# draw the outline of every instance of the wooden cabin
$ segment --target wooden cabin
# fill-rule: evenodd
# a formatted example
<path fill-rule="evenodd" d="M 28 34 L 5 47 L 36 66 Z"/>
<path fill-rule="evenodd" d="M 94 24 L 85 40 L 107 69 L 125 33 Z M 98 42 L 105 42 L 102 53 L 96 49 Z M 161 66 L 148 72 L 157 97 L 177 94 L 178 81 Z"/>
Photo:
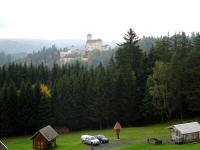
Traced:
<path fill-rule="evenodd" d="M 46 150 L 54 148 L 56 145 L 56 138 L 58 135 L 58 133 L 49 125 L 45 127 L 36 132 L 32 137 L 33 143 L 33 149 L 36 150 Z"/>
<path fill-rule="evenodd" d="M 179 143 L 180 142 L 185 143 L 200 142 L 200 124 L 197 122 L 192 122 L 188 123 L 180 124 L 170 126 L 169 128 L 171 131 L 171 140 L 175 142 L 175 143 Z"/>
<path fill-rule="evenodd" d="M 8 149 L 5 144 L 1 141 L 0 142 L 0 150 L 8 150 Z"/>

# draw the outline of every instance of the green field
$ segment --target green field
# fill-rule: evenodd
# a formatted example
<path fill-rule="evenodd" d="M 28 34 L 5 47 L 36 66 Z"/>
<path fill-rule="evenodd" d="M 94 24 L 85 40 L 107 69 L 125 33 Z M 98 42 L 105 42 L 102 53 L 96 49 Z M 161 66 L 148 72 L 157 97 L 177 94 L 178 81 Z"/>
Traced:
<path fill-rule="evenodd" d="M 147 150 L 180 150 L 178 149 L 185 150 L 199 150 L 200 148 L 200 144 L 175 145 L 169 144 L 158 145 L 146 144 L 143 142 L 149 137 L 168 137 L 169 135 L 169 131 L 166 127 L 170 124 L 161 124 L 157 125 L 154 125 L 143 127 L 123 128 L 121 132 L 121 140 L 128 141 L 138 142 L 142 142 L 145 144 L 135 144 L 122 147 L 114 148 L 111 150 L 132 150 L 136 149 Z M 109 137 L 111 141 L 115 141 L 116 137 L 115 132 L 111 129 L 109 130 L 95 130 L 91 131 L 73 132 L 67 134 L 63 134 L 58 137 L 57 142 L 58 146 L 55 150 L 87 150 L 89 149 L 87 145 L 82 144 L 81 141 L 80 136 L 83 134 L 103 134 L 108 137 Z M 10 150 L 32 150 L 32 143 L 31 136 L 26 136 L 28 137 L 23 137 L 11 138 L 3 140 Z"/>
<path fill-rule="evenodd" d="M 167 144 L 159 145 L 143 144 L 135 144 L 137 145 L 132 145 L 118 148 L 110 149 L 111 150 L 200 150 L 200 144 L 193 144 L 181 145 L 177 145 Z"/>

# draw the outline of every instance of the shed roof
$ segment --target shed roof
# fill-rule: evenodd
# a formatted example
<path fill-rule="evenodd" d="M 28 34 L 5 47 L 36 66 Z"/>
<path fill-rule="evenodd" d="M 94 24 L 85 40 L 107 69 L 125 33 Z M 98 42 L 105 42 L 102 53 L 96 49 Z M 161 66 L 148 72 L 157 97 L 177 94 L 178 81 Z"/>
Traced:
<path fill-rule="evenodd" d="M 8 150 L 8 148 L 6 146 L 6 144 L 5 146 L 1 140 L 0 142 L 0 150 Z"/>
<path fill-rule="evenodd" d="M 116 122 L 115 126 L 114 127 L 115 130 L 121 129 L 122 128 L 119 122 Z"/>
<path fill-rule="evenodd" d="M 191 122 L 189 123 L 179 124 L 171 126 L 171 128 L 174 128 L 178 130 L 178 132 L 179 130 L 181 134 L 185 134 L 197 132 L 200 132 L 200 124 L 197 122 Z"/>
<path fill-rule="evenodd" d="M 58 136 L 58 133 L 49 125 L 45 127 L 36 132 L 32 137 L 33 138 L 39 133 L 41 133 L 46 140 L 49 141 L 53 140 L 54 139 Z"/>

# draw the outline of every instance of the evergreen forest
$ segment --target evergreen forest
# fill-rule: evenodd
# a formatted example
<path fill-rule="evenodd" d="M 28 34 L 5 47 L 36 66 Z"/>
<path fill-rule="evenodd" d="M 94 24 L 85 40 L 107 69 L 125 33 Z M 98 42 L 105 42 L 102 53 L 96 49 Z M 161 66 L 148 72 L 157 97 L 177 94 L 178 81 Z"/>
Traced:
<path fill-rule="evenodd" d="M 117 120 L 124 126 L 138 126 L 177 119 L 190 118 L 200 116 L 200 33 L 194 33 L 189 36 L 183 32 L 175 34 L 171 36 L 164 36 L 158 39 L 151 46 L 148 52 L 143 49 L 139 44 L 140 40 L 137 36 L 133 29 L 130 28 L 124 36 L 124 42 L 118 43 L 117 50 L 106 65 L 101 63 L 94 66 L 83 65 L 78 62 L 71 64 L 61 65 L 54 63 L 50 68 L 42 62 L 37 65 L 22 63 L 12 63 L 0 66 L 0 136 L 28 135 L 49 124 L 55 127 L 64 127 L 70 130 L 99 129 L 112 127 Z"/>

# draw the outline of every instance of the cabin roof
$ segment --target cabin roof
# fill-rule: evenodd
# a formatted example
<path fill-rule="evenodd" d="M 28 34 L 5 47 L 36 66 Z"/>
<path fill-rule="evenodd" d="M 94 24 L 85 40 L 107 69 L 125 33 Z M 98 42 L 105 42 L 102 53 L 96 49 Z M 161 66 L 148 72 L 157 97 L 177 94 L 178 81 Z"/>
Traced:
<path fill-rule="evenodd" d="M 8 148 L 6 146 L 6 144 L 5 146 L 1 140 L 0 142 L 0 150 L 7 150 Z"/>
<path fill-rule="evenodd" d="M 49 125 L 45 127 L 36 132 L 32 137 L 33 138 L 39 133 L 41 133 L 44 138 L 48 141 L 50 141 L 54 139 L 58 136 L 58 133 Z"/>
<path fill-rule="evenodd" d="M 180 131 L 181 134 L 185 134 L 197 132 L 200 132 L 200 124 L 197 122 L 189 122 L 191 123 L 187 123 L 181 124 L 173 125 L 169 128 L 177 129 L 176 130 Z"/>

